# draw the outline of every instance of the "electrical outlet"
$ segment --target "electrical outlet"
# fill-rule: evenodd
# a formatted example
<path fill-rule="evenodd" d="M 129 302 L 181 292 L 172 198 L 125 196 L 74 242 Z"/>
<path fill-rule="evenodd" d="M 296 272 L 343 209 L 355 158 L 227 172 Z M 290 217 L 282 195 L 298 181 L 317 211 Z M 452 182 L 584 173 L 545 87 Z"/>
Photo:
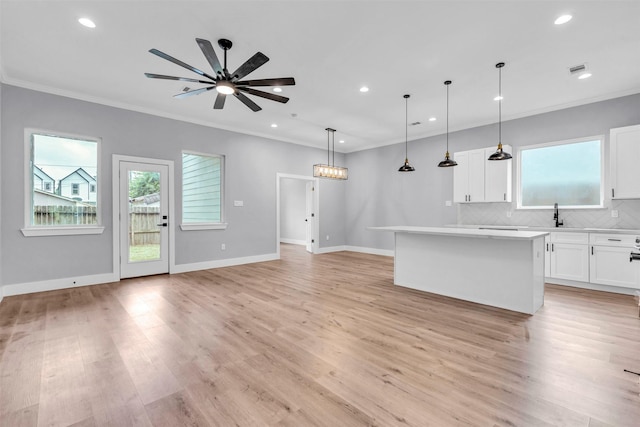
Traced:
<path fill-rule="evenodd" d="M 614 218 L 618 218 L 618 210 L 611 210 L 611 217 Z"/>
<path fill-rule="evenodd" d="M 330 237 L 327 233 L 326 238 L 327 242 L 330 238 Z"/>
<path fill-rule="evenodd" d="M 506 214 L 507 218 L 511 218 L 512 214 L 512 213 L 511 211 L 507 211 Z"/>
<path fill-rule="evenodd" d="M 445 206 L 447 207 L 451 207 L 452 205 L 452 201 L 448 200 L 446 201 L 445 202 Z"/>
<path fill-rule="evenodd" d="M 243 201 L 241 200 L 235 200 L 234 203 L 234 207 L 243 207 L 244 205 Z"/>
<path fill-rule="evenodd" d="M 224 251 L 226 250 L 226 246 L 225 243 L 222 243 L 221 246 L 221 250 Z"/>

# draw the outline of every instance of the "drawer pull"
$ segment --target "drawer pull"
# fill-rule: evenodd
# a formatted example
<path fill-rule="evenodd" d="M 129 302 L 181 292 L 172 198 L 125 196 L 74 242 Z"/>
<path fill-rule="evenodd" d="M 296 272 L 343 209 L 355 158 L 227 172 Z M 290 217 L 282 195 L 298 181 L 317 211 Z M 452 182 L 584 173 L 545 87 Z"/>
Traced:
<path fill-rule="evenodd" d="M 615 242 L 621 242 L 621 239 L 616 239 L 609 238 L 606 240 L 610 241 Z"/>

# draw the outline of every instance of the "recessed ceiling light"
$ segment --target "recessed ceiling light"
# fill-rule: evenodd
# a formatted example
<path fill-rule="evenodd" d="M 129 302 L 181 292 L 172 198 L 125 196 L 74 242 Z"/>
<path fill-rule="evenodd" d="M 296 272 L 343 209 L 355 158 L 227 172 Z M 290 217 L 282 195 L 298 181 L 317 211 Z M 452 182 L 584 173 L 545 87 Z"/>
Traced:
<path fill-rule="evenodd" d="M 342 144 L 346 142 L 343 140 L 339 140 L 339 144 L 340 143 Z"/>
<path fill-rule="evenodd" d="M 282 88 L 278 87 L 274 87 L 273 90 L 275 92 L 282 92 Z"/>
<path fill-rule="evenodd" d="M 494 99 L 494 101 L 499 101 L 504 99 L 503 96 L 498 95 L 498 97 L 497 95 Z"/>
<path fill-rule="evenodd" d="M 95 28 L 96 26 L 96 25 L 91 19 L 84 17 L 77 20 L 82 25 L 89 28 Z"/>
<path fill-rule="evenodd" d="M 578 78 L 579 79 L 586 79 L 592 76 L 592 74 L 590 73 L 585 73 L 581 74 Z"/>
<path fill-rule="evenodd" d="M 277 128 L 278 126 L 278 125 L 274 123 L 272 124 L 271 125 L 272 128 Z"/>
<path fill-rule="evenodd" d="M 565 14 L 558 17 L 554 22 L 555 25 L 560 25 L 564 24 L 568 22 L 572 19 L 572 15 Z"/>
<path fill-rule="evenodd" d="M 364 93 L 369 91 L 369 88 L 365 86 L 364 86 L 360 88 L 360 92 Z"/>
<path fill-rule="evenodd" d="M 438 120 L 435 118 L 437 117 L 430 117 L 429 120 L 431 122 Z"/>

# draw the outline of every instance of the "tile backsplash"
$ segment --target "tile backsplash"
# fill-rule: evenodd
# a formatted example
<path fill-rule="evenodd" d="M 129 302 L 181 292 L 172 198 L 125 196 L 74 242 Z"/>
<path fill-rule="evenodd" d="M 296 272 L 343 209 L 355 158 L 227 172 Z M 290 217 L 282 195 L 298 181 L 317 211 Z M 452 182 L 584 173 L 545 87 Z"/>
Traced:
<path fill-rule="evenodd" d="M 463 225 L 521 225 L 547 227 L 551 227 L 555 225 L 553 218 L 553 209 L 535 210 L 521 210 L 515 209 L 516 203 L 480 203 L 476 204 L 458 204 L 458 224 Z M 588 227 L 601 228 L 640 229 L 640 200 L 612 200 L 609 208 L 597 209 L 560 209 L 560 218 L 564 223 L 564 227 L 571 227 L 584 228 Z M 618 217 L 614 219 L 611 215 L 612 210 L 618 210 Z M 512 217 L 506 216 L 509 211 Z"/>

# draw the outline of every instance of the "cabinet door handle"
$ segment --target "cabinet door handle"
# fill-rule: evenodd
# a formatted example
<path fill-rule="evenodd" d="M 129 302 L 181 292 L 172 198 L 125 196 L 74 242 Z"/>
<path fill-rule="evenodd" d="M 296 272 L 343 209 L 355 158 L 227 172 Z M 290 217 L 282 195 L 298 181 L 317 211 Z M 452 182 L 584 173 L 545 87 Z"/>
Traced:
<path fill-rule="evenodd" d="M 591 246 L 591 255 L 594 255 L 594 248 L 595 247 Z"/>
<path fill-rule="evenodd" d="M 611 191 L 612 191 L 612 197 L 615 197 L 615 191 L 613 187 Z"/>
<path fill-rule="evenodd" d="M 506 201 L 506 193 L 503 193 L 503 200 Z"/>
<path fill-rule="evenodd" d="M 554 249 L 554 245 L 552 242 L 551 246 L 551 250 L 553 253 Z"/>
<path fill-rule="evenodd" d="M 608 238 L 608 241 L 617 242 L 621 242 L 621 239 L 618 239 Z"/>
<path fill-rule="evenodd" d="M 549 252 L 549 243 L 546 243 L 546 251 Z"/>
<path fill-rule="evenodd" d="M 469 201 L 471 201 L 471 195 L 469 195 Z"/>

